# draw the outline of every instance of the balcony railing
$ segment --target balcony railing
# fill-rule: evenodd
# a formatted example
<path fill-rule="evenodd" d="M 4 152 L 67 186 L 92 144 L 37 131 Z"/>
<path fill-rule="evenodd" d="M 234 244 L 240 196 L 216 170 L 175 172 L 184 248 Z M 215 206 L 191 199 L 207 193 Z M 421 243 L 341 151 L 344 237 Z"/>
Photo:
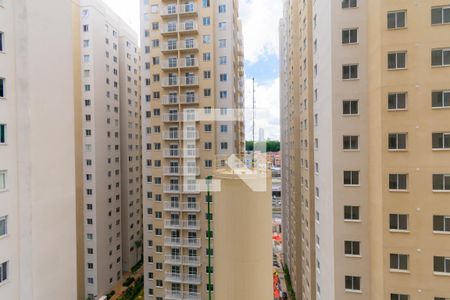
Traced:
<path fill-rule="evenodd" d="M 178 86 L 180 82 L 177 77 L 163 77 L 161 81 L 161 85 L 164 87 L 174 87 Z"/>
<path fill-rule="evenodd" d="M 198 50 L 198 44 L 196 40 L 183 40 L 185 41 L 181 41 L 179 44 L 180 51 L 197 50 Z"/>
<path fill-rule="evenodd" d="M 166 140 L 176 140 L 180 139 L 181 136 L 178 133 L 178 131 L 164 131 L 163 134 L 163 139 Z"/>
<path fill-rule="evenodd" d="M 198 256 L 183 256 L 182 261 L 183 264 L 194 266 L 197 266 L 201 264 L 200 257 Z"/>
<path fill-rule="evenodd" d="M 183 282 L 185 283 L 192 284 L 200 284 L 201 282 L 201 276 L 196 274 L 184 274 L 183 278 Z"/>
<path fill-rule="evenodd" d="M 199 139 L 199 133 L 196 129 L 195 131 L 191 130 L 187 130 L 183 131 L 183 139 L 186 140 L 195 140 Z"/>
<path fill-rule="evenodd" d="M 181 86 L 195 86 L 199 84 L 198 81 L 198 77 L 196 76 L 189 76 L 185 77 L 182 77 L 180 78 L 180 82 Z"/>
<path fill-rule="evenodd" d="M 196 212 L 200 211 L 200 207 L 199 203 L 195 202 L 184 202 L 181 204 L 181 208 L 183 211 L 190 212 Z"/>
<path fill-rule="evenodd" d="M 201 300 L 201 295 L 200 293 L 192 292 L 183 292 L 183 299 L 186 300 Z"/>
<path fill-rule="evenodd" d="M 166 24 L 162 25 L 161 31 L 160 29 L 161 34 L 165 35 L 172 34 L 176 34 L 179 27 L 178 24 L 172 23 L 170 24 Z M 185 25 L 183 24 L 182 24 L 180 25 Z"/>
<path fill-rule="evenodd" d="M 174 282 L 181 283 L 182 281 L 182 275 L 183 274 L 179 273 L 166 272 L 165 275 L 165 280 L 169 282 Z"/>
<path fill-rule="evenodd" d="M 180 65 L 179 63 L 180 68 L 194 68 L 198 67 L 198 60 L 195 58 L 185 58 L 180 60 Z"/>
<path fill-rule="evenodd" d="M 179 13 L 182 14 L 193 14 L 197 13 L 197 7 L 196 5 L 192 3 L 187 3 L 189 4 L 180 5 L 179 8 Z"/>
<path fill-rule="evenodd" d="M 166 246 L 179 247 L 182 245 L 181 240 L 180 238 L 176 237 L 165 237 L 164 241 L 164 245 Z"/>
<path fill-rule="evenodd" d="M 199 153 L 197 148 L 187 148 L 183 149 L 165 149 L 163 153 L 163 156 L 169 158 L 177 158 L 181 156 L 185 158 L 195 158 L 199 157 Z"/>
<path fill-rule="evenodd" d="M 180 193 L 181 191 L 181 186 L 178 184 L 168 184 L 164 185 L 164 192 L 167 193 Z"/>
<path fill-rule="evenodd" d="M 201 295 L 200 293 L 185 291 L 187 292 L 183 292 L 174 290 L 166 290 L 164 299 L 173 300 L 177 300 L 181 299 L 186 300 L 201 300 Z"/>
<path fill-rule="evenodd" d="M 197 7 L 196 5 L 192 3 L 182 5 L 178 6 L 170 6 L 164 7 L 161 9 L 160 16 L 163 18 L 172 17 L 177 15 L 178 14 L 182 15 L 187 14 L 196 14 L 197 12 Z"/>
<path fill-rule="evenodd" d="M 176 122 L 181 121 L 180 114 L 178 113 L 167 113 L 162 115 L 162 120 L 165 122 Z"/>
<path fill-rule="evenodd" d="M 199 230 L 200 228 L 200 221 L 198 220 L 186 220 L 184 221 L 183 222 L 183 227 L 184 229 L 188 229 Z"/>
<path fill-rule="evenodd" d="M 180 33 L 191 32 L 197 31 L 198 29 L 197 23 L 189 22 L 185 22 L 187 23 L 180 23 L 179 25 L 179 29 Z"/>
<path fill-rule="evenodd" d="M 197 184 L 186 184 L 184 185 L 183 186 L 183 192 L 186 193 L 200 193 L 199 188 Z"/>
<path fill-rule="evenodd" d="M 165 258 L 164 263 L 169 264 L 182 264 L 183 259 L 182 256 L 178 255 L 165 255 Z"/>
<path fill-rule="evenodd" d="M 183 222 L 181 220 L 177 219 L 167 219 L 165 220 L 164 221 L 164 227 L 167 229 L 181 229 L 182 227 Z"/>
<path fill-rule="evenodd" d="M 165 149 L 163 153 L 163 156 L 166 157 L 171 158 L 175 158 L 180 156 L 180 150 L 178 149 Z"/>
<path fill-rule="evenodd" d="M 164 204 L 164 210 L 167 211 L 179 211 L 181 209 L 180 202 L 170 201 L 165 201 Z"/>
<path fill-rule="evenodd" d="M 196 248 L 201 247 L 201 242 L 199 238 L 185 238 L 183 241 L 183 246 L 187 247 L 191 247 Z"/>
<path fill-rule="evenodd" d="M 169 282 L 173 282 L 180 283 L 182 282 L 190 284 L 200 284 L 201 280 L 201 276 L 196 274 L 179 273 L 167 272 L 165 274 L 165 280 Z"/>
<path fill-rule="evenodd" d="M 180 95 L 180 100 L 182 104 L 194 104 L 198 103 L 198 97 L 195 93 L 194 95 L 190 94 L 188 95 Z"/>

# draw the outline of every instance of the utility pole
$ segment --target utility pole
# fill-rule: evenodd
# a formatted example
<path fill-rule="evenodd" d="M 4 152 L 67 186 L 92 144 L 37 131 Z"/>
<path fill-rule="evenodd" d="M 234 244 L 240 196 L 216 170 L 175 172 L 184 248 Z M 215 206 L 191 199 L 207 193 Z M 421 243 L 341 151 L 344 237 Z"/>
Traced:
<path fill-rule="evenodd" d="M 211 206 L 211 195 L 210 186 L 212 182 L 212 176 L 208 176 L 207 178 L 206 176 L 207 194 L 208 215 L 207 222 L 208 220 L 208 300 L 212 300 L 211 271 Z"/>
<path fill-rule="evenodd" d="M 256 167 L 255 166 L 255 105 L 256 107 L 255 98 L 255 81 L 254 77 L 252 78 L 253 86 L 252 90 L 253 96 L 253 114 L 252 127 L 253 132 L 252 141 L 253 145 L 252 160 L 252 168 Z"/>

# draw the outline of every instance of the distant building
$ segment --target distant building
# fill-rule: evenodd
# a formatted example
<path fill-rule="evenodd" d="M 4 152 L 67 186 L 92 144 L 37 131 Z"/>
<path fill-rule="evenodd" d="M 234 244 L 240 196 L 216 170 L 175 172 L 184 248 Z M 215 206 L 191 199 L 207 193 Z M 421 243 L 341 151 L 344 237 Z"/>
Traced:
<path fill-rule="evenodd" d="M 264 128 L 259 128 L 259 140 L 260 142 L 265 141 L 265 135 Z"/>

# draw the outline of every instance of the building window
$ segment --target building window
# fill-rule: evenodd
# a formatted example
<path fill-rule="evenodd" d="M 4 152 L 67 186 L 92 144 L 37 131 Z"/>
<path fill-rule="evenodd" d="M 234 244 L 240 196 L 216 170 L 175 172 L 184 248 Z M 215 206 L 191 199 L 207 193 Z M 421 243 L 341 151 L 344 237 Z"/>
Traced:
<path fill-rule="evenodd" d="M 407 271 L 408 269 L 408 264 L 409 256 L 404 254 L 390 254 L 390 270 L 393 271 Z"/>
<path fill-rule="evenodd" d="M 389 190 L 396 191 L 406 191 L 407 189 L 408 174 L 389 174 Z"/>
<path fill-rule="evenodd" d="M 5 93 L 6 87 L 6 80 L 4 78 L 0 78 L 0 98 L 4 98 L 6 97 L 5 95 L 6 91 Z"/>
<path fill-rule="evenodd" d="M 433 190 L 436 191 L 450 191 L 450 174 L 433 174 Z"/>
<path fill-rule="evenodd" d="M 356 8 L 357 6 L 357 0 L 342 0 L 342 7 L 343 9 L 352 8 Z"/>
<path fill-rule="evenodd" d="M 445 48 L 447 49 L 432 49 L 431 55 L 432 57 L 432 66 L 449 66 L 450 64 L 450 48 Z"/>
<path fill-rule="evenodd" d="M 343 136 L 343 149 L 346 150 L 359 150 L 359 136 Z"/>
<path fill-rule="evenodd" d="M 391 294 L 390 300 L 409 300 L 409 295 L 401 294 Z"/>
<path fill-rule="evenodd" d="M 343 29 L 342 32 L 342 44 L 354 44 L 358 42 L 358 30 L 357 28 L 354 28 L 350 29 Z"/>
<path fill-rule="evenodd" d="M 220 39 L 219 42 L 219 48 L 226 48 L 226 39 Z"/>
<path fill-rule="evenodd" d="M 406 11 L 396 11 L 394 12 L 388 12 L 387 15 L 387 28 L 390 29 L 396 29 L 405 28 L 406 26 Z"/>
<path fill-rule="evenodd" d="M 219 8 L 219 13 L 225 13 L 226 11 L 226 5 L 225 4 L 221 4 L 220 6 L 219 4 L 218 10 Z"/>
<path fill-rule="evenodd" d="M 437 215 L 433 216 L 433 231 L 436 232 L 441 232 L 450 233 L 450 216 L 444 216 Z M 0 233 L 1 235 L 1 231 Z"/>
<path fill-rule="evenodd" d="M 345 255 L 354 256 L 360 256 L 360 242 L 358 241 L 345 241 Z"/>
<path fill-rule="evenodd" d="M 407 134 L 405 133 L 393 133 L 388 135 L 388 149 L 391 150 L 406 150 L 407 146 Z"/>
<path fill-rule="evenodd" d="M 406 52 L 395 52 L 391 53 L 388 53 L 388 69 L 392 70 L 395 69 L 405 69 L 406 67 Z"/>
<path fill-rule="evenodd" d="M 7 279 L 8 281 L 8 261 L 7 261 L 0 264 L 0 283 L 5 282 Z"/>
<path fill-rule="evenodd" d="M 359 221 L 360 219 L 359 210 L 359 206 L 344 206 L 344 220 L 347 221 Z"/>
<path fill-rule="evenodd" d="M 434 272 L 437 273 L 443 273 L 450 274 L 450 257 L 436 256 L 434 256 Z"/>
<path fill-rule="evenodd" d="M 343 103 L 343 115 L 358 115 L 359 113 L 359 101 L 357 100 L 344 100 Z"/>
<path fill-rule="evenodd" d="M 449 108 L 450 106 L 450 91 L 433 91 L 432 94 L 432 107 L 435 108 Z"/>
<path fill-rule="evenodd" d="M 358 66 L 357 64 L 353 64 L 351 65 L 343 65 L 342 70 L 342 76 L 344 80 L 357 79 L 358 79 Z"/>
<path fill-rule="evenodd" d="M 431 9 L 431 13 L 432 23 L 434 25 L 446 24 L 450 24 L 450 6 L 445 6 L 447 7 L 435 7 Z"/>
<path fill-rule="evenodd" d="M 7 188 L 7 171 L 4 171 L 0 170 L 0 192 L 3 191 L 5 191 Z"/>
<path fill-rule="evenodd" d="M 2 32 L 0 32 L 0 52 L 4 52 L 4 33 Z"/>
<path fill-rule="evenodd" d="M 6 236 L 8 234 L 7 221 L 7 216 L 3 216 L 1 217 L 0 218 L 0 237 Z"/>
<path fill-rule="evenodd" d="M 408 222 L 409 216 L 405 214 L 390 214 L 389 219 L 389 229 L 395 231 L 408 231 Z"/>
<path fill-rule="evenodd" d="M 6 124 L 0 124 L 0 144 L 6 144 Z"/>
<path fill-rule="evenodd" d="M 388 110 L 404 110 L 406 109 L 407 93 L 403 92 L 401 93 L 389 93 L 388 96 Z"/>
<path fill-rule="evenodd" d="M 359 171 L 344 171 L 344 185 L 349 186 L 355 186 L 359 185 Z"/>
<path fill-rule="evenodd" d="M 433 150 L 437 150 L 450 149 L 450 133 L 433 133 L 432 136 L 432 146 Z M 0 135 L 1 133 L 1 127 L 0 129 Z M 0 141 L 1 143 L 1 139 Z"/>
<path fill-rule="evenodd" d="M 361 278 L 358 276 L 345 276 L 345 290 L 348 291 L 360 291 L 361 289 Z"/>

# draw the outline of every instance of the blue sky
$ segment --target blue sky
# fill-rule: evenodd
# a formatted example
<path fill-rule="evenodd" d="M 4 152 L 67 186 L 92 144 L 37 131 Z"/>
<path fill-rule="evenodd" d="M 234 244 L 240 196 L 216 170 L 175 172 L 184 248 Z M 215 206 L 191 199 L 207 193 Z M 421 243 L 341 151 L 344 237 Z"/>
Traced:
<path fill-rule="evenodd" d="M 246 85 L 246 108 L 252 106 L 252 82 L 251 77 L 255 78 L 257 110 L 256 117 L 256 133 L 260 128 L 264 128 L 266 137 L 273 139 L 279 139 L 279 76 L 278 67 L 279 63 L 278 42 L 278 24 L 282 14 L 282 0 L 240 0 L 240 15 L 243 25 Z M 136 32 L 139 32 L 139 0 L 104 0 L 106 4 L 119 14 Z M 246 125 L 247 138 L 252 130 L 252 114 L 250 110 L 246 114 Z"/>

